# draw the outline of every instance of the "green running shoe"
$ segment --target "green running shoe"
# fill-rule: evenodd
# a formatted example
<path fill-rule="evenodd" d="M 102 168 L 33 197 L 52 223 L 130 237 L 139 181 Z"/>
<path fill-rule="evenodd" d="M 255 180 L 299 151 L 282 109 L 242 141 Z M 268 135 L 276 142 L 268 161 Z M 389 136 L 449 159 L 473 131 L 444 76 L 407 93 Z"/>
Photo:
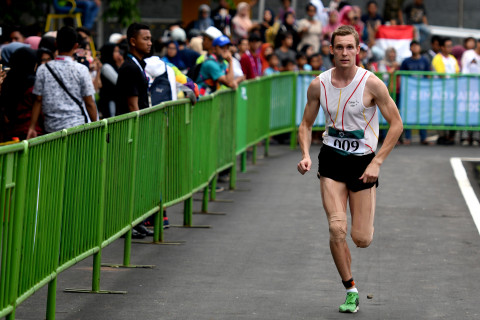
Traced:
<path fill-rule="evenodd" d="M 345 303 L 339 306 L 339 312 L 346 313 L 356 313 L 359 309 L 359 294 L 355 292 L 348 292 L 346 298 Z"/>

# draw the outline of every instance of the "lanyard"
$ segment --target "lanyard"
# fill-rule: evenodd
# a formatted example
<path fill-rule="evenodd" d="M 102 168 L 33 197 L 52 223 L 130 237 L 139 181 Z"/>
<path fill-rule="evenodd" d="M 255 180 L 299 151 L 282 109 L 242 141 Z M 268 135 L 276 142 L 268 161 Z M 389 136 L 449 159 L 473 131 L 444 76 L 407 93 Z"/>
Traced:
<path fill-rule="evenodd" d="M 145 71 L 141 66 L 137 59 L 136 58 L 136 57 L 131 54 L 128 54 L 128 55 L 135 63 L 139 68 L 144 76 L 144 77 L 147 81 L 148 84 L 149 80 L 149 79 L 145 72 Z"/>

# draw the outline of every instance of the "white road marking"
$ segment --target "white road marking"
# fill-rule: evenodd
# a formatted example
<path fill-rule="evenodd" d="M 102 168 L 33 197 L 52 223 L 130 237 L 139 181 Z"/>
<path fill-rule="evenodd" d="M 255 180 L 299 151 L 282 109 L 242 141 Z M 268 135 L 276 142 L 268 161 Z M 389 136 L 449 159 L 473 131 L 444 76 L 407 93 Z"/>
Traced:
<path fill-rule="evenodd" d="M 473 219 L 478 230 L 480 235 L 480 203 L 471 185 L 464 167 L 461 160 L 472 161 L 480 161 L 480 158 L 459 158 L 455 157 L 450 159 L 453 170 L 461 191 L 464 197 Z"/>

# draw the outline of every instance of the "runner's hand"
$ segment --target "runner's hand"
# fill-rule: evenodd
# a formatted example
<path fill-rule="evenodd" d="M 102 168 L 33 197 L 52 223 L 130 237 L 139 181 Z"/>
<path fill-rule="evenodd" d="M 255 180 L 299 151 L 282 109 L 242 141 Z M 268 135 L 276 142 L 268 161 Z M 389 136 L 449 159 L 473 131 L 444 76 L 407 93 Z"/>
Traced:
<path fill-rule="evenodd" d="M 306 172 L 310 171 L 312 163 L 310 158 L 305 158 L 307 159 L 303 159 L 298 163 L 297 168 L 297 169 L 303 176 Z"/>
<path fill-rule="evenodd" d="M 367 166 L 367 167 L 365 171 L 361 177 L 359 179 L 363 181 L 363 183 L 373 183 L 377 181 L 379 174 L 380 169 L 380 165 L 373 161 Z"/>

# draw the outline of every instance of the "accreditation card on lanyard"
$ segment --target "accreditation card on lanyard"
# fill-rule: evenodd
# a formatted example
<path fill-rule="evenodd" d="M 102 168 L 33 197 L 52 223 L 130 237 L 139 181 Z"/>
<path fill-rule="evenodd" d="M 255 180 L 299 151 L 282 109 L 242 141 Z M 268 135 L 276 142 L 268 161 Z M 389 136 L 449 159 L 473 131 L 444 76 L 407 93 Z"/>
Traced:
<path fill-rule="evenodd" d="M 147 76 L 145 71 L 140 64 L 136 58 L 136 57 L 129 53 L 128 55 L 135 63 L 139 68 L 144 76 L 145 81 L 146 79 L 147 85 L 149 88 L 149 77 Z M 148 100 L 149 106 L 152 106 L 151 99 L 151 97 L 150 90 L 147 90 L 148 96 Z"/>
<path fill-rule="evenodd" d="M 147 76 L 145 71 L 140 64 L 136 58 L 136 57 L 131 54 L 128 54 L 128 55 L 135 63 L 139 68 L 144 76 L 145 80 L 147 80 L 147 84 L 149 80 L 148 76 Z"/>

